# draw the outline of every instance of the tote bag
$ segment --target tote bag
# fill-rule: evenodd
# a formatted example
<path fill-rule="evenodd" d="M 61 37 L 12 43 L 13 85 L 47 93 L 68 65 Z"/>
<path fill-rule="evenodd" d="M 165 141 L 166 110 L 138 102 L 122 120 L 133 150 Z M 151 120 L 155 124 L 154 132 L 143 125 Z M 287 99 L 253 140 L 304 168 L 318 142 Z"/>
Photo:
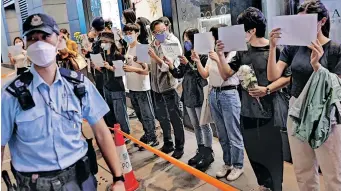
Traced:
<path fill-rule="evenodd" d="M 200 120 L 199 122 L 200 126 L 205 125 L 211 123 L 213 123 L 213 118 L 212 120 L 211 113 L 209 103 L 208 96 L 209 98 L 209 93 L 211 89 L 211 86 L 209 85 L 207 85 L 203 87 L 204 98 L 201 113 Z"/>

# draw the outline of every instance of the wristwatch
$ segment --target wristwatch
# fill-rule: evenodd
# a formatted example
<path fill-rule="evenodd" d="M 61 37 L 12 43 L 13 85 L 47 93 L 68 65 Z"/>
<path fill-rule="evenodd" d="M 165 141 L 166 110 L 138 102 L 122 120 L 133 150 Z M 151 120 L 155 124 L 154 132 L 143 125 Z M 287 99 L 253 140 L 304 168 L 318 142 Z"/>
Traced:
<path fill-rule="evenodd" d="M 270 89 L 267 87 L 266 86 L 267 91 L 266 92 L 267 95 L 270 95 L 271 93 Z"/>
<path fill-rule="evenodd" d="M 113 176 L 113 182 L 114 184 L 119 181 L 125 182 L 124 176 L 122 175 L 118 177 Z"/>

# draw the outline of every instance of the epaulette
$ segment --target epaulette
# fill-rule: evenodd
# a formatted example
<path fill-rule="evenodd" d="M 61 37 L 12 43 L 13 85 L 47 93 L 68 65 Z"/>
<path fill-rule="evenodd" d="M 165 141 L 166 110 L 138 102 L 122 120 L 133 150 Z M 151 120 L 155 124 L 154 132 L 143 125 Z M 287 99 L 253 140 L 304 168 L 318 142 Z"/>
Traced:
<path fill-rule="evenodd" d="M 84 75 L 82 73 L 74 71 L 64 68 L 60 68 L 59 70 L 62 77 L 63 77 L 70 82 L 76 84 L 83 83 L 84 81 Z"/>

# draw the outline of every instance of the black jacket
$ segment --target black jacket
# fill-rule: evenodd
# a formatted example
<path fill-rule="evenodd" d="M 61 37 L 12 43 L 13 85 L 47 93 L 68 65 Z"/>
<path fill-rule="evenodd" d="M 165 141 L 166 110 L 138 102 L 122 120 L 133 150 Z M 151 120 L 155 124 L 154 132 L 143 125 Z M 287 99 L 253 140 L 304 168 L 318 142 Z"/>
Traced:
<path fill-rule="evenodd" d="M 203 87 L 207 85 L 209 85 L 208 84 L 207 80 L 202 78 L 198 71 L 194 62 L 188 58 L 189 62 L 191 62 L 185 65 L 184 64 L 180 64 L 178 68 L 175 68 L 169 72 L 176 78 L 184 78 L 182 83 L 183 89 L 181 100 L 184 104 L 185 106 L 190 108 L 201 107 L 203 102 L 204 97 L 203 92 Z M 203 65 L 204 66 L 205 66 L 208 58 L 207 56 L 202 55 L 200 58 Z"/>

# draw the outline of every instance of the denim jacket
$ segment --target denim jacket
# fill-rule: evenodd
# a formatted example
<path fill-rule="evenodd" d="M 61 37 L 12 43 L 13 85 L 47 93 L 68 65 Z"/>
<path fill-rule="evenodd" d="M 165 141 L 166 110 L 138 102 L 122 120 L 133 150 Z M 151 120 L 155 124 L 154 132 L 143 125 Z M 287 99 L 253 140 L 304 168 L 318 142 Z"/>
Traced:
<path fill-rule="evenodd" d="M 336 124 L 336 119 L 340 119 L 341 108 L 339 107 L 341 99 L 341 79 L 335 74 L 330 72 L 325 68 L 321 67 L 318 71 L 313 73 L 302 92 L 289 111 L 289 115 L 293 120 L 293 136 L 294 136 L 303 141 L 308 142 L 313 149 L 320 147 L 328 138 L 332 128 L 331 127 Z"/>

